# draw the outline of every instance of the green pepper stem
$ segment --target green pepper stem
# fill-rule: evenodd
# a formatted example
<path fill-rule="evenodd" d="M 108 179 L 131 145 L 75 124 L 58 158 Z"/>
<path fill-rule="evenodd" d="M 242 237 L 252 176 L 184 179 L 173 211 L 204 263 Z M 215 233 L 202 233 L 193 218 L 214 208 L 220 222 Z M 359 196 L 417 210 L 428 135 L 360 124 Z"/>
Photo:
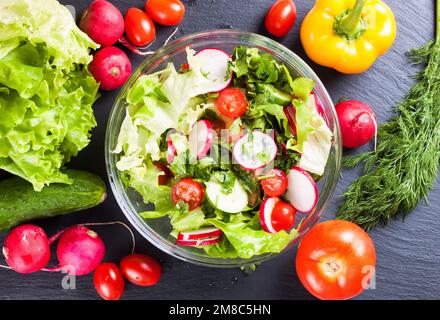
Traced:
<path fill-rule="evenodd" d="M 355 6 L 354 7 L 347 16 L 342 19 L 339 25 L 339 28 L 340 32 L 346 35 L 350 36 L 355 34 L 358 32 L 360 23 L 361 21 L 361 16 L 363 8 L 365 4 L 366 0 L 356 0 Z"/>

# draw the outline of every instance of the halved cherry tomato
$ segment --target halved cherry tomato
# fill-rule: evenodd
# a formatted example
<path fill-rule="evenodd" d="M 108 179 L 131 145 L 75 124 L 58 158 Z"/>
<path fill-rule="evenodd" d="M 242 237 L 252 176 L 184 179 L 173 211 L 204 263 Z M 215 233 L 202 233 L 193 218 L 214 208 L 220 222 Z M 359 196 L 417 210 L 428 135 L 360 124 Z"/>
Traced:
<path fill-rule="evenodd" d="M 167 185 L 172 175 L 169 169 L 164 162 L 157 161 L 153 163 L 155 164 L 154 165 L 165 174 L 158 176 L 158 184 L 161 185 Z"/>
<path fill-rule="evenodd" d="M 123 258 L 120 262 L 120 267 L 125 278 L 131 282 L 137 285 L 142 286 L 151 286 L 156 284 L 159 280 L 162 272 L 162 268 L 158 262 L 154 259 L 146 255 L 142 254 L 132 254 Z"/>
<path fill-rule="evenodd" d="M 217 99 L 217 110 L 223 115 L 229 118 L 235 119 L 241 116 L 246 112 L 248 105 L 247 99 L 244 94 L 240 89 L 236 88 L 228 88 L 221 91 Z"/>
<path fill-rule="evenodd" d="M 184 178 L 175 184 L 172 190 L 172 198 L 174 203 L 179 203 L 177 202 L 182 201 L 186 202 L 189 206 L 189 210 L 192 210 L 200 206 L 204 198 L 204 191 L 203 186 L 199 183 L 190 178 Z"/>
<path fill-rule="evenodd" d="M 296 211 L 291 205 L 282 201 L 278 201 L 275 205 L 272 212 L 271 219 L 272 225 L 275 231 L 279 231 L 283 230 L 288 231 L 293 227 L 295 220 L 295 215 Z"/>
<path fill-rule="evenodd" d="M 281 170 L 277 169 L 272 169 L 262 175 L 269 177 L 261 180 L 261 184 L 264 191 L 269 197 L 278 197 L 285 193 L 287 189 L 288 185 L 288 180 L 286 174 Z"/>
<path fill-rule="evenodd" d="M 102 263 L 95 269 L 94 274 L 94 286 L 99 295 L 105 300 L 119 300 L 123 294 L 125 286 L 124 279 L 121 271 L 117 265 L 113 263 Z"/>
<path fill-rule="evenodd" d="M 333 220 L 319 223 L 306 234 L 300 243 L 296 258 L 296 270 L 299 278 L 303 285 L 311 294 L 320 299 L 332 300 L 339 299 L 349 299 L 361 293 L 370 282 L 375 270 L 375 250 L 373 242 L 367 233 L 358 226 L 348 221 Z"/>
<path fill-rule="evenodd" d="M 142 10 L 137 8 L 129 8 L 125 16 L 125 32 L 130 42 L 136 46 L 144 46 L 150 43 L 155 40 L 156 34 L 155 26 L 153 22 L 149 16 Z"/>
<path fill-rule="evenodd" d="M 265 25 L 268 32 L 277 37 L 284 37 L 290 30 L 294 24 L 296 19 L 296 8 L 295 3 L 291 0 L 277 0 L 272 6 L 268 12 L 265 21 Z"/>
<path fill-rule="evenodd" d="M 184 17 L 185 11 L 185 7 L 180 0 L 147 0 L 145 4 L 145 9 L 149 16 L 156 22 L 163 25 L 170 26 L 178 25 Z"/>

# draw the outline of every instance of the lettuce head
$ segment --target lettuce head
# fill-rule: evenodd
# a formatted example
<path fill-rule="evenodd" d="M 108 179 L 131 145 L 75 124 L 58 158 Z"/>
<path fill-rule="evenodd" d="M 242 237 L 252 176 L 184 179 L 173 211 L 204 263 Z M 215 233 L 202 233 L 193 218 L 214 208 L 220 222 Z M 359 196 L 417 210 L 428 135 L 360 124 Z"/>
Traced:
<path fill-rule="evenodd" d="M 69 178 L 59 169 L 89 143 L 90 131 L 96 124 L 92 108 L 97 96 L 98 84 L 92 77 L 87 68 L 92 58 L 89 51 L 98 47 L 92 40 L 77 27 L 69 11 L 55 0 L 0 0 L 0 168 L 30 181 L 37 191 L 51 183 L 70 183 Z"/>

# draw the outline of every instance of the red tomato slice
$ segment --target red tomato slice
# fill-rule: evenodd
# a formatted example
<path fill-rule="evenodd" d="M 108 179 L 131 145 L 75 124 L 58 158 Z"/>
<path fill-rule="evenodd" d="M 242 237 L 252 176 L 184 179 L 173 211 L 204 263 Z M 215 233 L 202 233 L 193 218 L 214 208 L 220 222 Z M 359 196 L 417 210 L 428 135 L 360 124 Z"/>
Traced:
<path fill-rule="evenodd" d="M 236 88 L 228 88 L 221 91 L 217 99 L 217 109 L 222 115 L 226 117 L 235 119 L 241 116 L 246 112 L 248 105 L 247 99 L 244 94 L 240 89 Z"/>
<path fill-rule="evenodd" d="M 145 12 L 140 9 L 136 8 L 129 8 L 125 16 L 125 31 L 126 35 L 132 44 L 136 46 L 144 46 L 150 43 L 155 40 L 156 34 L 155 26 L 153 22 L 149 16 Z"/>
<path fill-rule="evenodd" d="M 317 298 L 326 300 L 347 299 L 357 296 L 365 289 L 374 274 L 376 256 L 373 242 L 367 233 L 358 226 L 350 222 L 336 220 L 319 223 L 306 234 L 299 245 L 296 258 L 296 269 L 299 279 L 307 290 Z"/>
<path fill-rule="evenodd" d="M 261 180 L 261 184 L 264 191 L 269 197 L 278 197 L 282 195 L 286 192 L 288 185 L 288 180 L 286 174 L 281 170 L 277 169 L 272 169 L 262 175 L 264 176 L 272 176 L 274 177 L 265 178 Z"/>
<path fill-rule="evenodd" d="M 177 202 L 182 201 L 186 202 L 189 206 L 189 210 L 192 210 L 198 207 L 202 204 L 204 197 L 204 190 L 203 186 L 199 183 L 190 178 L 184 178 L 175 184 L 172 190 L 172 198 L 174 203 L 179 203 Z"/>
<path fill-rule="evenodd" d="M 119 300 L 124 292 L 125 285 L 123 276 L 120 269 L 116 264 L 112 263 L 102 263 L 95 269 L 94 274 L 94 286 L 99 295 L 105 300 Z"/>

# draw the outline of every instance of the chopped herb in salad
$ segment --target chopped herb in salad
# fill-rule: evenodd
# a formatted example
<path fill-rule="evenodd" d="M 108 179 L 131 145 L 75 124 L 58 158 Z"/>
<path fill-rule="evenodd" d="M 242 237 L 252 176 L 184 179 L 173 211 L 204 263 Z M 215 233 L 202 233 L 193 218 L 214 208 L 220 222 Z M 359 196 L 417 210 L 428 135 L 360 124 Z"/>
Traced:
<path fill-rule="evenodd" d="M 139 213 L 145 219 L 168 217 L 173 230 L 171 234 L 178 245 L 198 247 L 214 258 L 247 258 L 266 253 L 280 253 L 297 235 L 296 212 L 308 213 L 313 211 L 319 196 L 315 180 L 324 174 L 331 147 L 332 134 L 322 115 L 322 108 L 313 93 L 314 81 L 304 78 L 294 78 L 286 66 L 277 62 L 272 55 L 240 45 L 230 54 L 218 49 L 207 49 L 197 52 L 187 48 L 188 63 L 178 69 L 171 63 L 163 70 L 153 74 L 140 76 L 128 92 L 126 98 L 127 104 L 126 117 L 122 124 L 115 153 L 119 155 L 117 167 L 129 187 L 142 194 L 145 203 L 154 203 L 155 210 Z"/>

